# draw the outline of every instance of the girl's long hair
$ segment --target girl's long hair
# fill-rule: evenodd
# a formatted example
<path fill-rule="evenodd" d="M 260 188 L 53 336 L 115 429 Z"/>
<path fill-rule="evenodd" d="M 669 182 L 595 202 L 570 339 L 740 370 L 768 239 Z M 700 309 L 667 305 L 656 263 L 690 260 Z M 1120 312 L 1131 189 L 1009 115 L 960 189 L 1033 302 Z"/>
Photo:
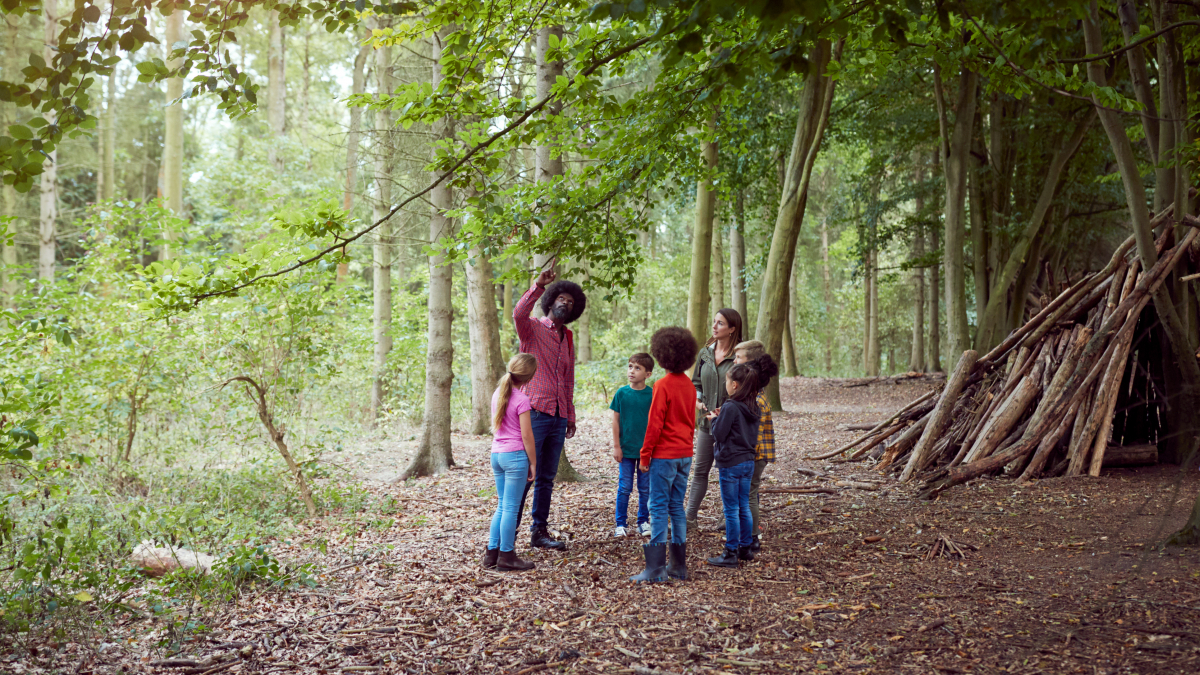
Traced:
<path fill-rule="evenodd" d="M 763 354 L 757 359 L 741 364 L 737 364 L 728 372 L 727 377 L 738 384 L 738 389 L 728 398 L 748 404 L 754 400 L 762 389 L 766 387 L 770 380 L 778 374 L 778 368 L 771 356 L 767 354 Z"/>
<path fill-rule="evenodd" d="M 737 310 L 730 308 L 721 308 L 716 313 L 722 316 L 733 330 L 730 343 L 731 347 L 740 343 L 743 341 L 743 321 L 741 315 Z M 704 346 L 708 347 L 716 342 L 716 338 L 710 337 Z"/>
<path fill-rule="evenodd" d="M 529 381 L 537 371 L 537 362 L 535 357 L 528 353 L 518 353 L 509 360 L 506 373 L 498 382 L 497 391 L 499 392 L 492 421 L 493 432 L 497 431 L 501 425 L 506 414 L 508 405 L 514 388 Z"/>

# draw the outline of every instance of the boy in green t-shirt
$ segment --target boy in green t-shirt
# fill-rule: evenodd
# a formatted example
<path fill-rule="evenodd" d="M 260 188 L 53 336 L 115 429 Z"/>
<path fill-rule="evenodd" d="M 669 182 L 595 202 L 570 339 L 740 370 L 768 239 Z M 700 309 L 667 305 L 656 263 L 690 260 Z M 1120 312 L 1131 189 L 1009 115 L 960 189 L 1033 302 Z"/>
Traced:
<path fill-rule="evenodd" d="M 618 463 L 619 469 L 615 515 L 616 526 L 613 536 L 622 537 L 628 535 L 627 524 L 628 502 L 636 479 L 639 500 L 637 518 L 637 532 L 645 537 L 650 535 L 649 512 L 649 473 L 637 470 L 646 430 L 653 391 L 645 382 L 654 368 L 654 361 L 648 353 L 637 353 L 630 357 L 628 364 L 628 385 L 617 390 L 609 407 L 613 412 L 613 458 Z"/>

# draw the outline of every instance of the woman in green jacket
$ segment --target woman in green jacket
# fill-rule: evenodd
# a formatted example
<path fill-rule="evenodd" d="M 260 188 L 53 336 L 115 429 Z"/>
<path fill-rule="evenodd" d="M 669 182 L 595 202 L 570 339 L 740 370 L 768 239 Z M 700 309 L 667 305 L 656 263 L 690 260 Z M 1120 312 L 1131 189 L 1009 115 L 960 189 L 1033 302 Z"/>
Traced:
<path fill-rule="evenodd" d="M 701 413 L 697 424 L 695 450 L 686 515 L 688 530 L 696 527 L 697 514 L 707 491 L 710 471 L 714 460 L 714 443 L 706 413 L 718 410 L 727 398 L 725 383 L 726 374 L 734 365 L 734 347 L 743 341 L 742 318 L 736 310 L 724 307 L 716 313 L 713 320 L 711 337 L 698 355 L 692 381 L 697 393 L 697 408 Z"/>

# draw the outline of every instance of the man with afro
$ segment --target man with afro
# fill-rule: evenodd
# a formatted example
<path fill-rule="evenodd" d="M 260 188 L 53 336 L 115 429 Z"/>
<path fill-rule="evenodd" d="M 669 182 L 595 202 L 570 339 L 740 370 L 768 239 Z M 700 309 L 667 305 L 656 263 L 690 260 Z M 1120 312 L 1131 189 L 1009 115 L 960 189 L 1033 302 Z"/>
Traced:
<path fill-rule="evenodd" d="M 536 457 L 536 474 L 532 482 L 527 483 L 518 514 L 518 523 L 531 487 L 534 491 L 531 512 L 531 547 L 564 550 L 566 545 L 550 536 L 547 523 L 555 479 L 564 442 L 575 435 L 576 422 L 573 398 L 575 382 L 575 351 L 572 332 L 566 326 L 581 316 L 586 306 L 586 296 L 578 284 L 565 280 L 555 281 L 556 273 L 552 268 L 542 271 L 514 309 L 513 317 L 520 345 L 520 351 L 534 355 L 538 365 L 536 374 L 521 389 L 531 400 L 531 419 Z M 535 318 L 530 315 L 539 301 L 545 317 Z"/>

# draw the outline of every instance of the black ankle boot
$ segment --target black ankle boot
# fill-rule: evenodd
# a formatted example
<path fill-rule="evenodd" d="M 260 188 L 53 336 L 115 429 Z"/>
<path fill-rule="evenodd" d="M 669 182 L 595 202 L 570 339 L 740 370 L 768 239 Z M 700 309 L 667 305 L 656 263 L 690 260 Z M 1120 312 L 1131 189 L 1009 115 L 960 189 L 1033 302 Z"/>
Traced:
<path fill-rule="evenodd" d="M 535 527 L 531 532 L 530 545 L 534 548 L 539 548 L 565 551 L 567 548 L 566 544 L 551 537 L 545 525 L 540 527 Z"/>
<path fill-rule="evenodd" d="M 685 581 L 689 579 L 686 563 L 686 543 L 682 544 L 668 544 L 669 557 L 670 561 L 667 570 L 667 574 L 671 578 Z"/>
<path fill-rule="evenodd" d="M 500 551 L 497 559 L 497 569 L 503 571 L 525 571 L 535 568 L 535 563 L 531 561 L 525 561 L 516 556 L 515 550 L 506 552 Z"/>
<path fill-rule="evenodd" d="M 756 554 L 761 550 L 761 542 L 759 536 L 755 535 L 750 546 L 751 551 Z"/>
<path fill-rule="evenodd" d="M 706 559 L 707 563 L 714 566 L 735 568 L 739 567 L 739 559 L 737 550 L 725 548 L 722 555 Z"/>
<path fill-rule="evenodd" d="M 492 569 L 496 567 L 499 552 L 498 547 L 494 549 L 485 549 L 485 553 L 482 560 L 482 567 L 485 569 Z"/>
<path fill-rule="evenodd" d="M 630 577 L 630 580 L 636 583 L 656 583 L 668 581 L 668 575 L 666 566 L 667 544 L 643 544 L 645 563 L 645 570 L 639 574 Z"/>
<path fill-rule="evenodd" d="M 737 550 L 737 556 L 739 560 L 748 561 L 752 561 L 756 558 L 752 547 L 739 547 Z"/>

